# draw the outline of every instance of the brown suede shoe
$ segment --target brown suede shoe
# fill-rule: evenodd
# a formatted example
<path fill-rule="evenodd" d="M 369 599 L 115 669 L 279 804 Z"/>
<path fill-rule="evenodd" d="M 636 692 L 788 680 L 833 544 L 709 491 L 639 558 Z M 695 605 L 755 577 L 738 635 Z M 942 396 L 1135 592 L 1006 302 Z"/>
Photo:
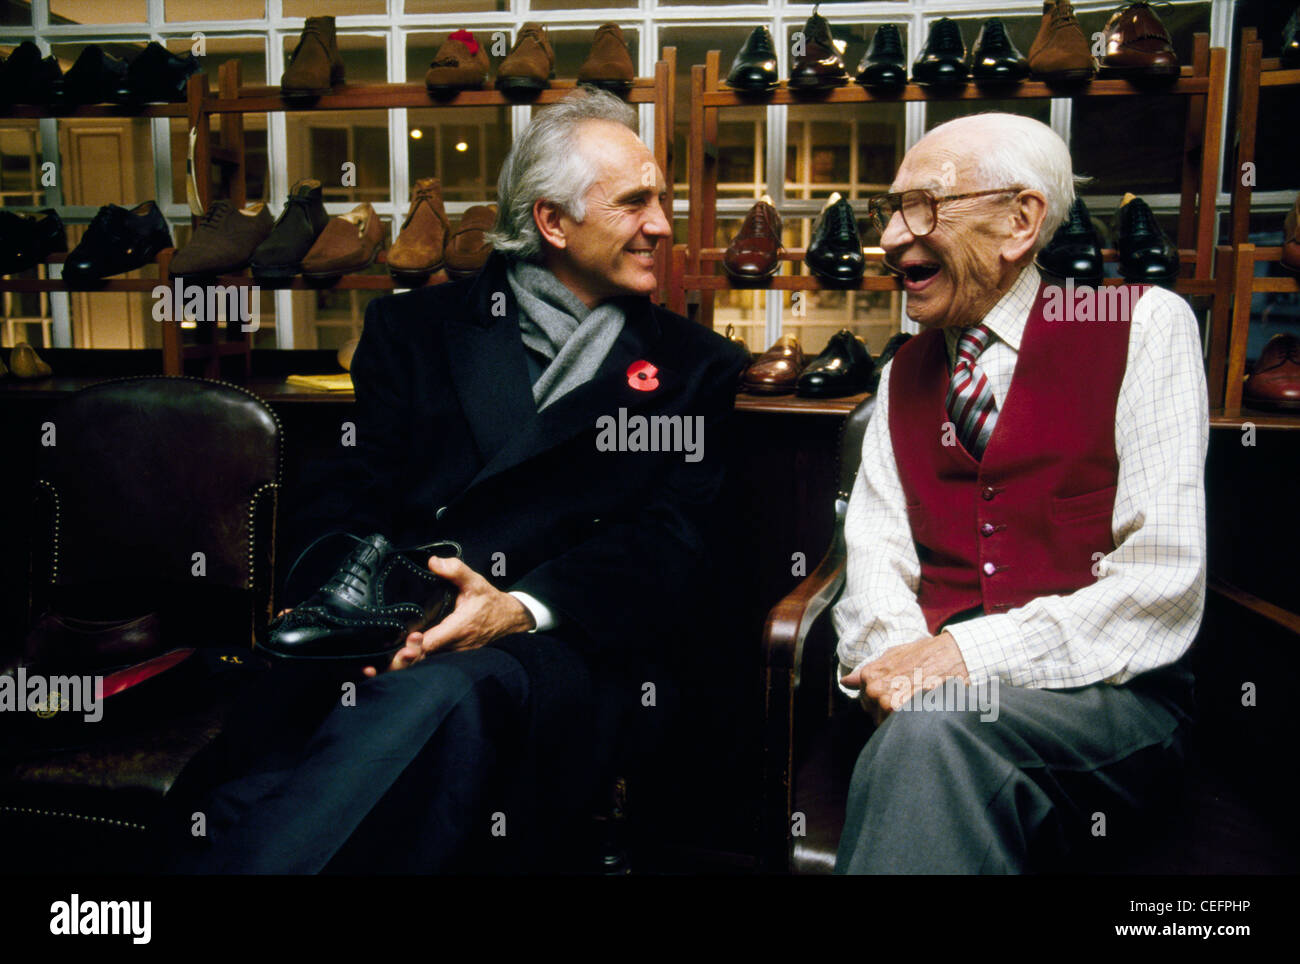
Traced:
<path fill-rule="evenodd" d="M 24 341 L 15 344 L 10 357 L 9 365 L 13 375 L 20 379 L 37 379 L 49 377 L 52 373 L 51 367 L 38 356 L 30 344 Z"/>
<path fill-rule="evenodd" d="M 449 97 L 459 90 L 480 88 L 484 85 L 490 66 L 490 62 L 486 52 L 470 31 L 462 29 L 452 32 L 437 51 L 426 74 L 426 86 L 430 93 L 437 97 Z"/>
<path fill-rule="evenodd" d="M 630 90 L 635 76 L 635 68 L 629 53 L 621 28 L 616 23 L 607 23 L 597 28 L 591 51 L 579 69 L 577 77 L 579 83 L 589 84 L 620 95 Z"/>
<path fill-rule="evenodd" d="M 387 228 L 369 203 L 363 202 L 346 215 L 332 218 L 302 261 L 303 276 L 316 281 L 336 281 L 342 274 L 357 272 L 372 264 L 387 235 Z"/>
<path fill-rule="evenodd" d="M 448 275 L 454 278 L 461 278 L 474 275 L 482 268 L 492 250 L 484 234 L 494 226 L 497 214 L 496 205 L 475 205 L 466 210 L 446 245 L 445 262 Z"/>
<path fill-rule="evenodd" d="M 1032 77 L 1048 83 L 1080 83 L 1091 79 L 1096 71 L 1096 62 L 1092 56 L 1089 43 L 1080 26 L 1069 0 L 1045 0 L 1040 28 L 1029 50 L 1028 59 Z"/>
<path fill-rule="evenodd" d="M 190 242 L 178 251 L 171 261 L 170 272 L 172 276 L 208 277 L 241 270 L 249 264 L 253 252 L 272 232 L 274 221 L 267 206 L 261 201 L 238 210 L 226 199 L 214 203 L 203 216 L 193 233 Z"/>
<path fill-rule="evenodd" d="M 406 217 L 402 224 L 399 235 L 388 254 L 387 262 L 389 271 L 395 282 L 404 287 L 422 286 L 431 274 L 443 265 L 444 249 L 450 229 L 444 206 L 439 178 L 424 178 L 416 181 Z"/>
<path fill-rule="evenodd" d="M 554 76 L 555 55 L 547 34 L 546 28 L 535 22 L 529 22 L 520 29 L 514 48 L 500 66 L 495 86 L 504 93 L 525 96 L 549 87 L 549 79 Z"/>
<path fill-rule="evenodd" d="M 284 97 L 313 97 L 329 93 L 333 87 L 344 83 L 344 65 L 337 45 L 334 16 L 308 17 L 282 78 L 281 91 Z"/>

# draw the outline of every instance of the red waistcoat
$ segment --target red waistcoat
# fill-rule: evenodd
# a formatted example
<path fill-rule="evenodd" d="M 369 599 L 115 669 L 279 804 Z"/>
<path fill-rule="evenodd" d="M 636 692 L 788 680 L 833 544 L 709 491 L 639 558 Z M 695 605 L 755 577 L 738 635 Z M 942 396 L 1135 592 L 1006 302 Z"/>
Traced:
<path fill-rule="evenodd" d="M 950 377 L 943 330 L 928 329 L 906 342 L 894 357 L 890 380 L 889 427 L 921 570 L 919 602 L 932 635 L 957 614 L 978 609 L 991 614 L 1016 608 L 1039 596 L 1068 594 L 1094 581 L 1095 558 L 1114 549 L 1111 527 L 1118 469 L 1114 440 L 1117 399 L 1126 366 L 1130 324 L 1127 312 L 1121 321 L 1047 321 L 1043 315 L 1049 286 L 1041 285 L 1027 321 L 1009 391 L 1000 401 L 996 425 L 981 462 L 973 459 L 955 439 L 944 403 Z M 1145 289 L 1132 289 L 1130 307 Z"/>

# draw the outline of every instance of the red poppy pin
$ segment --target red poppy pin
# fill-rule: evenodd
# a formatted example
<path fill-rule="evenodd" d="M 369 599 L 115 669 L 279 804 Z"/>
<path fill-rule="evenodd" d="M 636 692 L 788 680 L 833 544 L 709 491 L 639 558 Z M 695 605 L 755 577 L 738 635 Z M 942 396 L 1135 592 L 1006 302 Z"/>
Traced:
<path fill-rule="evenodd" d="M 639 360 L 632 364 L 627 371 L 629 387 L 639 391 L 653 391 L 659 387 L 659 382 L 657 378 L 658 370 L 654 365 L 645 360 Z"/>

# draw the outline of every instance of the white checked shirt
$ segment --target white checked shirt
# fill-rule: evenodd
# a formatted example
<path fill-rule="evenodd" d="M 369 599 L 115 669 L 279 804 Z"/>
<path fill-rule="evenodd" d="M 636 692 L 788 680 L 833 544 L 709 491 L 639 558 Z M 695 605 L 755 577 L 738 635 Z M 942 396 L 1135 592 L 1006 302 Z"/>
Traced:
<path fill-rule="evenodd" d="M 1022 607 L 946 626 L 961 651 L 972 685 L 994 678 L 1005 684 L 1035 688 L 1068 688 L 1100 682 L 1121 683 L 1142 672 L 1177 660 L 1189 647 L 1201 620 L 1205 593 L 1205 504 L 1203 476 L 1208 439 L 1208 402 L 1197 323 L 1187 303 L 1170 291 L 1152 287 L 1139 299 L 1132 314 L 1127 366 L 1117 399 L 1115 444 L 1119 465 L 1112 524 L 1115 549 L 1098 562 L 1098 580 L 1066 596 L 1037 597 Z M 846 517 L 847 571 L 845 590 L 832 612 L 842 673 L 878 658 L 886 649 L 930 636 L 917 598 L 921 569 L 911 533 L 889 429 L 890 364 L 883 371 Z M 996 336 L 978 360 L 1000 406 L 1009 389 L 1025 325 L 1039 286 L 1039 272 L 1030 265 L 983 320 Z M 950 371 L 961 329 L 945 329 Z M 1088 364 L 1088 358 L 1062 359 L 1063 364 Z"/>

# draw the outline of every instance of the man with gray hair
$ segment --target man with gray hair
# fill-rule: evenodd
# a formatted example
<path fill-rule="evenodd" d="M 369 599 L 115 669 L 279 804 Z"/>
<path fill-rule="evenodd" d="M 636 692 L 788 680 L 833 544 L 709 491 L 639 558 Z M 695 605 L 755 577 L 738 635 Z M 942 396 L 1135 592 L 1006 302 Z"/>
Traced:
<path fill-rule="evenodd" d="M 889 267 L 902 276 L 908 315 L 925 329 L 903 345 L 883 372 L 846 517 L 847 584 L 833 611 L 843 689 L 859 700 L 878 725 L 855 765 L 836 867 L 840 873 L 1005 873 L 1094 865 L 1106 836 L 1131 839 L 1140 818 L 1177 782 L 1190 717 L 1192 681 L 1182 659 L 1199 627 L 1205 592 L 1204 464 L 1208 435 L 1206 388 L 1196 321 L 1185 301 L 1164 289 L 1133 290 L 1122 318 L 1100 314 L 1078 299 L 1098 296 L 1083 288 L 1060 312 L 1060 280 L 1041 277 L 1032 260 L 1069 210 L 1074 191 L 1068 148 L 1037 120 L 982 113 L 936 127 L 907 152 L 889 194 L 871 201 Z"/>
<path fill-rule="evenodd" d="M 574 821 L 589 818 L 625 721 L 643 712 L 647 694 L 664 691 L 666 652 L 686 627 L 704 562 L 704 522 L 722 483 L 724 435 L 744 357 L 722 337 L 654 305 L 656 246 L 672 236 L 662 173 L 634 131 L 635 111 L 608 93 L 584 88 L 539 112 L 520 134 L 501 170 L 493 254 L 478 277 L 372 301 L 351 368 L 357 399 L 355 454 L 331 518 L 317 518 L 318 528 L 382 534 L 396 546 L 459 545 L 460 558 L 429 557 L 427 567 L 457 589 L 454 610 L 431 629 L 410 635 L 387 667 L 367 666 L 352 698 L 340 705 L 337 685 L 293 701 L 277 691 L 275 712 L 292 718 L 291 726 L 250 725 L 261 744 L 209 807 L 210 846 L 195 869 L 232 872 L 446 871 L 515 867 L 558 850 L 574 855 Z M 635 418 L 692 420 L 694 452 L 599 444 L 598 425 Z M 306 751 L 301 746 L 304 719 L 312 719 Z"/>

